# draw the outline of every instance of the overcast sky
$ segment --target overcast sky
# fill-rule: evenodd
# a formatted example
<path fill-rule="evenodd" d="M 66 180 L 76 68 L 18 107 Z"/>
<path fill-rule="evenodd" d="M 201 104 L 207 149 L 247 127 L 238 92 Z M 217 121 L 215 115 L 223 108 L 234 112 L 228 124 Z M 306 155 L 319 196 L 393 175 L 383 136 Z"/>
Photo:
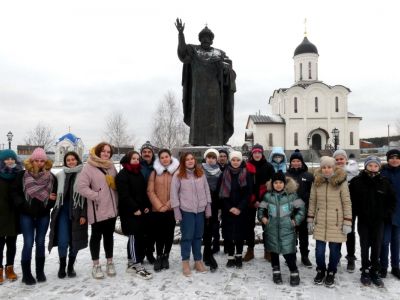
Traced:
<path fill-rule="evenodd" d="M 104 138 L 105 118 L 113 111 L 122 111 L 129 122 L 129 130 L 141 144 L 151 136 L 152 114 L 165 93 L 172 90 L 181 100 L 181 64 L 176 53 L 178 35 L 174 23 L 177 16 L 186 23 L 185 34 L 187 43 L 198 44 L 197 34 L 207 24 L 215 35 L 214 46 L 225 51 L 232 60 L 237 76 L 237 92 L 235 96 L 235 133 L 230 143 L 241 145 L 244 141 L 244 131 L 248 115 L 258 112 L 269 114 L 268 99 L 276 88 L 290 87 L 294 83 L 293 66 L 293 51 L 303 39 L 304 18 L 307 18 L 308 39 L 317 46 L 319 53 L 319 79 L 330 85 L 341 84 L 351 89 L 349 96 L 349 111 L 363 117 L 360 127 L 360 137 L 386 136 L 388 124 L 395 135 L 395 123 L 400 117 L 399 9 L 396 1 L 266 1 L 117 1 L 84 1 L 23 1 L 0 1 L 0 144 L 7 143 L 6 134 L 10 130 L 14 133 L 14 145 L 23 143 L 26 133 L 40 121 L 51 126 L 58 137 L 68 132 L 68 126 L 89 148 Z"/>

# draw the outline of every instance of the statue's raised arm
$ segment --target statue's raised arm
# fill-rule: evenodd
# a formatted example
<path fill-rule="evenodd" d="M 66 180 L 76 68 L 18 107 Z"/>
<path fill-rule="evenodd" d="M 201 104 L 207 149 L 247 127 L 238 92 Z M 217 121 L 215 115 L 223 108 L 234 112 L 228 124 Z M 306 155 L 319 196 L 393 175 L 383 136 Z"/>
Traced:
<path fill-rule="evenodd" d="M 184 34 L 183 33 L 185 26 L 181 19 L 177 18 L 175 24 L 176 27 L 179 33 L 178 40 L 178 56 L 182 62 L 187 62 L 189 58 L 188 59 L 187 50 L 187 46 L 185 40 Z"/>
<path fill-rule="evenodd" d="M 181 22 L 183 21 L 181 19 L 177 18 L 175 24 L 176 27 L 179 33 L 179 34 L 183 34 L 184 28 L 185 28 L 185 24 Z"/>

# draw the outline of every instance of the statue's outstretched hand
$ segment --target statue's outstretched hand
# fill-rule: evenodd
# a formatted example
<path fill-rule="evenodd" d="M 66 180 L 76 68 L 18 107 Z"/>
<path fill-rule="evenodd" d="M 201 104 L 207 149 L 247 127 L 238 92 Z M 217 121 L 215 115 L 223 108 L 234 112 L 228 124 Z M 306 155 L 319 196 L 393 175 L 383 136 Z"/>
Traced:
<path fill-rule="evenodd" d="M 182 20 L 178 18 L 177 17 L 175 25 L 179 33 L 183 33 L 185 25 L 183 22 L 182 24 Z"/>

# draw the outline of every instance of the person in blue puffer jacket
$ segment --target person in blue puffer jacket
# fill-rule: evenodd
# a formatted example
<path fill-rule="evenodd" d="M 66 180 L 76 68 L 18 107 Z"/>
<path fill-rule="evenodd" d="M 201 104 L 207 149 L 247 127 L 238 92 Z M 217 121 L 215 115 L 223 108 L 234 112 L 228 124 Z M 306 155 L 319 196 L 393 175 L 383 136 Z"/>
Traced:
<path fill-rule="evenodd" d="M 287 160 L 283 147 L 273 147 L 268 159 L 268 163 L 269 161 L 273 166 L 275 170 L 275 172 L 279 172 L 280 171 L 285 174 L 287 169 L 286 163 L 287 165 Z"/>

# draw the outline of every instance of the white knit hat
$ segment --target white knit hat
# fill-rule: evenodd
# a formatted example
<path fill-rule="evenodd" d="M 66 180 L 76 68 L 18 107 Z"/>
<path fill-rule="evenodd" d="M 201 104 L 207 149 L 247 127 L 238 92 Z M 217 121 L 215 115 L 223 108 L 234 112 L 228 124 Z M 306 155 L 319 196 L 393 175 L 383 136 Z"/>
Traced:
<path fill-rule="evenodd" d="M 335 160 L 333 157 L 327 156 L 322 156 L 320 160 L 320 166 L 321 168 L 325 166 L 333 166 L 331 167 L 335 166 L 336 161 Z"/>
<path fill-rule="evenodd" d="M 209 153 L 214 153 L 216 156 L 218 160 L 219 154 L 218 150 L 217 150 L 213 148 L 209 148 L 211 149 L 207 149 L 204 153 L 204 159 L 206 158 Z"/>
<path fill-rule="evenodd" d="M 242 153 L 239 151 L 233 151 L 231 152 L 230 152 L 229 156 L 229 160 L 230 162 L 233 158 L 237 158 L 241 160 L 241 161 L 243 160 Z"/>

